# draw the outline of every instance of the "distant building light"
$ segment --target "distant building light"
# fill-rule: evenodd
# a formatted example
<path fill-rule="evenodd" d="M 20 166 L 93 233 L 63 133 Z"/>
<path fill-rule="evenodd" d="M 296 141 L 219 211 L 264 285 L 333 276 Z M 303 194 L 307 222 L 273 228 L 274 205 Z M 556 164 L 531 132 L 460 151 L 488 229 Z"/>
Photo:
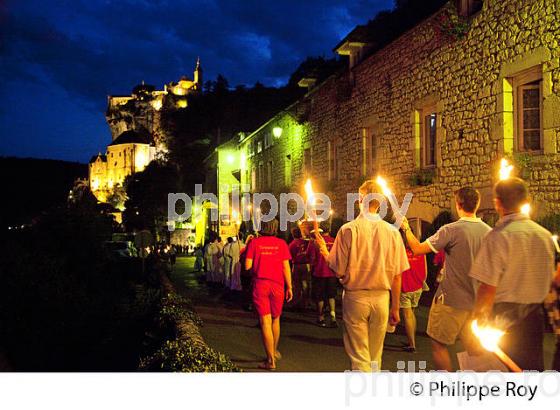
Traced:
<path fill-rule="evenodd" d="M 182 109 L 187 107 L 187 101 L 184 99 L 182 99 L 177 101 L 177 107 Z"/>
<path fill-rule="evenodd" d="M 280 138 L 282 136 L 283 130 L 281 127 L 274 127 L 272 131 L 273 134 L 275 138 Z"/>
<path fill-rule="evenodd" d="M 162 101 L 161 99 L 158 99 L 151 102 L 152 106 L 156 111 L 159 111 L 162 107 Z"/>

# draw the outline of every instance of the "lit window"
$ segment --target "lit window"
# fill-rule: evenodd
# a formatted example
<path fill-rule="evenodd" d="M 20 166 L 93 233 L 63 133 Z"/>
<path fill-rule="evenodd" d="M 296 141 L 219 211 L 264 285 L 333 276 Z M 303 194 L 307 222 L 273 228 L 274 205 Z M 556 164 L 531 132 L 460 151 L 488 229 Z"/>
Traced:
<path fill-rule="evenodd" d="M 517 140 L 517 147 L 519 151 L 542 151 L 543 147 L 542 101 L 542 68 L 538 66 L 519 74 L 513 78 L 513 96 L 515 112 L 515 128 Z"/>
<path fill-rule="evenodd" d="M 262 151 L 263 148 L 262 147 L 262 144 L 263 146 L 262 141 L 258 141 L 257 144 L 257 153 L 263 152 Z"/>
<path fill-rule="evenodd" d="M 434 108 L 430 108 L 422 111 L 422 127 L 421 144 L 422 166 L 426 168 L 433 167 L 436 165 L 436 151 L 437 129 L 437 115 Z"/>

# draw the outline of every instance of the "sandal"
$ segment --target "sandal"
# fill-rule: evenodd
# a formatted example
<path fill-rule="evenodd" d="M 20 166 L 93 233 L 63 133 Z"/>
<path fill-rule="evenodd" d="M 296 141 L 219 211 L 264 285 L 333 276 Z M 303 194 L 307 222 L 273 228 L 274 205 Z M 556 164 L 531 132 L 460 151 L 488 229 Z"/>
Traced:
<path fill-rule="evenodd" d="M 279 360 L 282 359 L 282 354 L 278 351 L 276 351 L 275 354 L 275 360 Z"/>

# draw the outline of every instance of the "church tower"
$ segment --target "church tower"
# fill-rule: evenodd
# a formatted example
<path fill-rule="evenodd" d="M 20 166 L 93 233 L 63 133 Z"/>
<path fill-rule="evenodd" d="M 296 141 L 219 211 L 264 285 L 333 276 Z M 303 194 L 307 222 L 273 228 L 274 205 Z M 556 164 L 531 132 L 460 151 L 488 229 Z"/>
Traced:
<path fill-rule="evenodd" d="M 198 90 L 201 90 L 203 85 L 203 76 L 202 69 L 200 65 L 200 57 L 198 57 L 197 60 L 196 67 L 194 71 L 194 83 L 195 83 Z"/>

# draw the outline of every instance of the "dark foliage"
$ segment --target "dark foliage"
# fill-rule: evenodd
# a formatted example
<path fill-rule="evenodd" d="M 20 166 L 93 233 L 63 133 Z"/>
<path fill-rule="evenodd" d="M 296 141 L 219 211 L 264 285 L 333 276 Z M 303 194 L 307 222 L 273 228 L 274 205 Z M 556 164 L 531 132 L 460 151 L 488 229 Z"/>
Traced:
<path fill-rule="evenodd" d="M 44 215 L 39 222 L 30 228 L 11 233 L 0 241 L 3 252 L 0 264 L 0 350 L 4 351 L 14 369 L 21 371 L 98 371 L 133 370 L 137 367 L 145 325 L 154 313 L 150 311 L 157 295 L 157 282 L 148 275 L 143 276 L 139 261 L 110 259 L 104 250 L 103 242 L 111 237 L 111 219 L 88 207 L 76 207 L 69 209 L 60 209 Z"/>
<path fill-rule="evenodd" d="M 85 164 L 64 161 L 40 159 L 5 157 L 0 157 L 0 183 L 3 188 L 3 198 L 0 213 L 0 230 L 5 231 L 8 226 L 27 224 L 44 211 L 64 203 L 75 179 L 87 177 L 87 165 Z"/>
<path fill-rule="evenodd" d="M 123 221 L 128 230 L 139 229 L 148 229 L 153 231 L 158 224 L 167 219 L 167 208 L 168 194 L 171 193 L 181 192 L 178 186 L 179 177 L 176 168 L 170 164 L 163 164 L 157 161 L 153 161 L 148 165 L 144 171 L 135 174 L 127 179 L 125 183 L 128 198 L 125 203 L 126 208 L 123 214 Z"/>

